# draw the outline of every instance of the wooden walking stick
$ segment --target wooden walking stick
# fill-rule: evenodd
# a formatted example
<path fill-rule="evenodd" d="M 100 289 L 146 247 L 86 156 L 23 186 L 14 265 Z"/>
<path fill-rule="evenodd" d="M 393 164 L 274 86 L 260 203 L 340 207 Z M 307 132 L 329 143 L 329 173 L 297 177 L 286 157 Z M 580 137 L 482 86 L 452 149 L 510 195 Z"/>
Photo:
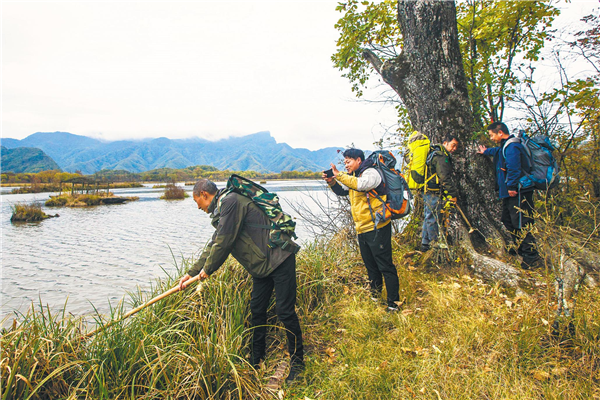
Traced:
<path fill-rule="evenodd" d="M 178 283 L 177 285 L 165 292 L 153 298 L 147 302 L 137 307 L 125 314 L 120 318 L 100 327 L 97 329 L 82 336 L 81 339 L 86 339 L 107 328 L 119 322 L 120 322 L 134 314 L 172 294 L 180 291 Z M 190 284 L 200 279 L 200 273 L 185 282 L 186 287 Z"/>
<path fill-rule="evenodd" d="M 456 205 L 456 207 L 462 216 L 469 228 L 469 232 L 468 233 L 470 234 L 478 230 L 474 228 L 473 228 L 466 216 L 458 204 L 454 204 Z"/>

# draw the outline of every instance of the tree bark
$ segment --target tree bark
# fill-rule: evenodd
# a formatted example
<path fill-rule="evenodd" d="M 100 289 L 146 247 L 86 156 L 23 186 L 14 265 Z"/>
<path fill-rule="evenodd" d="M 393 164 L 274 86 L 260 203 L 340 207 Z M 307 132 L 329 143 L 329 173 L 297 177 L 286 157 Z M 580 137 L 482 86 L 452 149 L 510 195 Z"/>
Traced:
<path fill-rule="evenodd" d="M 476 154 L 473 139 L 473 118 L 459 44 L 454 1 L 398 1 L 398 20 L 403 37 L 403 51 L 397 58 L 383 62 L 372 52 L 366 50 L 363 55 L 397 93 L 407 109 L 412 126 L 429 137 L 432 143 L 441 143 L 446 134 L 451 133 L 458 137 L 461 145 L 454 155 L 456 177 L 460 188 L 459 203 L 471 223 L 480 233 L 471 236 L 475 250 L 486 247 L 486 243 L 494 243 L 501 248 L 506 237 L 499 222 L 499 204 L 494 188 L 493 168 L 489 159 Z"/>
<path fill-rule="evenodd" d="M 470 257 L 472 271 L 485 278 L 511 286 L 520 286 L 530 281 L 520 270 L 489 256 L 502 253 L 509 236 L 500 223 L 500 202 L 495 191 L 495 172 L 490 158 L 476 154 L 476 145 L 473 139 L 474 118 L 470 103 L 458 37 L 455 2 L 451 1 L 409 0 L 398 0 L 398 21 L 403 38 L 403 50 L 398 57 L 382 62 L 375 53 L 365 49 L 363 56 L 395 91 L 406 107 L 413 128 L 427 135 L 433 143 L 442 143 L 444 136 L 449 133 L 457 136 L 461 145 L 453 157 L 456 177 L 459 189 L 459 204 L 472 225 L 478 230 L 470 235 L 459 216 L 455 215 L 451 220 L 449 231 L 449 242 L 460 245 Z M 562 245 L 548 250 L 549 258 L 558 260 L 556 266 L 560 264 L 567 292 L 585 277 L 585 268 L 592 283 L 599 272 L 600 256 L 592 256 L 590 251 L 574 244 L 570 246 Z"/>

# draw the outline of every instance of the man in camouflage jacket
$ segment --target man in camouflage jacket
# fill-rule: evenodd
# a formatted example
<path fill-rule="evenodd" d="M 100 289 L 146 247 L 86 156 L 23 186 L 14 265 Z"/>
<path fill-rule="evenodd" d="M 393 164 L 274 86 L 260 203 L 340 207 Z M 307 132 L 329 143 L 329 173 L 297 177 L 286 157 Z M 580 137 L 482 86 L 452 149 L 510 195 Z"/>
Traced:
<path fill-rule="evenodd" d="M 262 210 L 248 198 L 237 193 L 224 189 L 218 190 L 214 183 L 204 178 L 196 183 L 193 193 L 194 200 L 200 209 L 210 214 L 215 232 L 198 260 L 188 272 L 180 280 L 180 289 L 184 289 L 187 280 L 199 274 L 201 280 L 205 279 L 218 270 L 230 254 L 249 272 L 253 280 L 253 286 L 250 305 L 252 316 L 253 336 L 251 362 L 256 368 L 266 355 L 265 339 L 266 335 L 267 313 L 271 295 L 274 288 L 276 301 L 276 312 L 286 331 L 291 362 L 290 373 L 286 381 L 293 381 L 304 369 L 302 333 L 298 317 L 295 310 L 296 296 L 296 257 L 291 248 L 285 250 L 279 247 L 271 248 L 269 244 L 269 231 L 264 227 L 270 225 L 270 221 Z"/>

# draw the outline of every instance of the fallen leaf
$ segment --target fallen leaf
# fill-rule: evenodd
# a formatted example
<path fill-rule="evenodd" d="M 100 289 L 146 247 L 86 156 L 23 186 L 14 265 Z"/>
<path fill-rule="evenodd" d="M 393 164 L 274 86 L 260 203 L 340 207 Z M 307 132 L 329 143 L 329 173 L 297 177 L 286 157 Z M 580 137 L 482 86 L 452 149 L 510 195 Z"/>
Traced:
<path fill-rule="evenodd" d="M 413 313 L 413 311 L 409 309 L 406 309 L 401 312 L 403 314 L 401 315 L 407 316 Z"/>
<path fill-rule="evenodd" d="M 455 282 L 452 286 L 454 287 L 452 288 L 459 289 L 461 288 L 461 285 Z"/>
<path fill-rule="evenodd" d="M 343 293 L 347 295 L 348 294 L 350 293 L 350 288 L 349 290 L 348 286 L 344 286 L 343 289 Z"/>
<path fill-rule="evenodd" d="M 507 306 L 507 307 L 511 308 L 513 304 L 510 300 L 506 300 L 505 303 Z"/>
<path fill-rule="evenodd" d="M 396 301 L 395 304 L 396 304 L 398 308 L 402 307 L 402 306 L 405 302 L 406 301 L 406 297 L 405 297 L 400 301 Z"/>
<path fill-rule="evenodd" d="M 547 326 L 549 323 L 548 321 L 543 318 L 541 318 L 542 323 Z"/>
<path fill-rule="evenodd" d="M 330 357 L 334 357 L 335 355 L 336 350 L 334 348 L 330 347 L 325 350 L 326 354 Z"/>
<path fill-rule="evenodd" d="M 347 330 L 342 328 L 338 329 L 335 331 L 338 333 L 342 333 L 342 334 L 347 332 Z"/>
<path fill-rule="evenodd" d="M 410 266 L 408 268 L 409 271 L 416 271 L 417 269 L 417 268 Z"/>

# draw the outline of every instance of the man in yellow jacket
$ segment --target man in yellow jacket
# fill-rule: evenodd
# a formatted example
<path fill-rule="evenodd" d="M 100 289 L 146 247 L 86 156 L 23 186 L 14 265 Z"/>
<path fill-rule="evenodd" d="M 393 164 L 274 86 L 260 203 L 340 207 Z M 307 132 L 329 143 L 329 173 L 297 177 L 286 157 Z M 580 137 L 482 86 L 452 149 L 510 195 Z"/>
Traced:
<path fill-rule="evenodd" d="M 384 280 L 387 292 L 387 311 L 397 311 L 399 298 L 399 282 L 396 268 L 392 259 L 391 234 L 391 221 L 381 222 L 376 228 L 373 215 L 384 206 L 376 197 L 369 194 L 370 190 L 381 193 L 382 177 L 375 168 L 371 160 L 365 160 L 364 152 L 360 149 L 350 148 L 343 153 L 345 168 L 348 173 L 338 171 L 332 163 L 333 178 L 323 174 L 323 178 L 337 196 L 349 196 L 351 205 L 351 211 L 358 237 L 360 251 L 367 270 L 371 292 L 374 298 L 378 298 L 382 291 Z M 385 202 L 385 196 L 381 197 Z"/>

